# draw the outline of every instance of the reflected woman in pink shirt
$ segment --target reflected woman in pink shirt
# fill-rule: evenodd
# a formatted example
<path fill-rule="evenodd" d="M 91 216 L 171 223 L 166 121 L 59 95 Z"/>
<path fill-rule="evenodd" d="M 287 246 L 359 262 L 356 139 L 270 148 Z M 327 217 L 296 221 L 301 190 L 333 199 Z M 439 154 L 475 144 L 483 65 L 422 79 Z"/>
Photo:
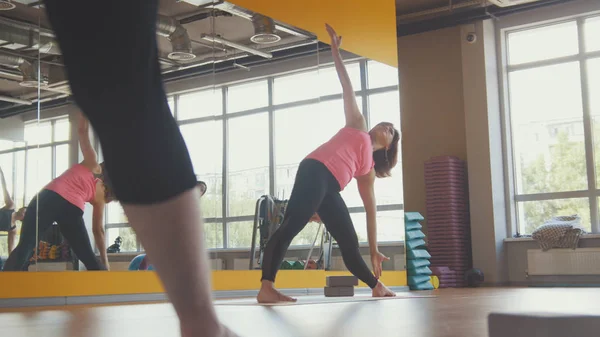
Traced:
<path fill-rule="evenodd" d="M 335 65 L 343 90 L 344 110 L 346 124 L 328 141 L 313 151 L 300 163 L 282 225 L 271 237 L 266 247 L 262 267 L 262 285 L 256 300 L 261 303 L 273 303 L 296 300 L 280 293 L 274 286 L 275 276 L 293 238 L 300 232 L 316 213 L 338 244 L 345 264 L 350 272 L 370 287 L 375 298 L 396 295 L 378 280 L 381 274 L 382 262 L 389 259 L 377 250 L 376 203 L 374 193 L 374 181 L 376 177 L 381 178 L 391 176 L 390 171 L 397 164 L 399 132 L 391 123 L 378 123 L 368 132 L 365 120 L 357 104 L 353 87 L 342 60 L 339 48 L 342 40 L 328 24 L 326 27 L 331 39 L 331 47 Z M 373 271 L 372 273 L 360 255 L 358 239 L 347 207 L 340 194 L 353 177 L 357 180 L 358 188 L 366 211 L 368 235 Z"/>
<path fill-rule="evenodd" d="M 103 220 L 105 204 L 114 200 L 112 190 L 104 182 L 104 178 L 102 165 L 98 163 L 97 155 L 91 144 L 89 136 L 89 123 L 83 115 L 79 114 L 78 132 L 80 148 L 84 158 L 82 162 L 75 165 L 70 168 L 43 188 L 30 202 L 23 220 L 19 243 L 11 253 L 4 266 L 4 271 L 22 271 L 33 254 L 36 243 L 36 229 L 41 236 L 55 221 L 58 225 L 61 233 L 77 257 L 85 266 L 87 270 L 108 270 L 109 266 L 105 244 L 104 220 Z M 96 245 L 100 253 L 100 260 L 98 260 L 93 250 L 83 217 L 86 202 L 93 206 L 92 229 Z"/>

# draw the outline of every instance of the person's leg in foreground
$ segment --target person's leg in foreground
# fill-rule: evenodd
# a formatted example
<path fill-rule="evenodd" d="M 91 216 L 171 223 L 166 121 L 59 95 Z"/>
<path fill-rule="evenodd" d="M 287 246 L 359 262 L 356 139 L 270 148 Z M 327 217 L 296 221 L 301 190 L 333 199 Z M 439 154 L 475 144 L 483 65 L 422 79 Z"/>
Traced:
<path fill-rule="evenodd" d="M 120 201 L 131 224 L 146 250 L 180 319 L 182 336 L 224 336 L 233 335 L 219 323 L 212 301 L 210 280 L 211 274 L 204 246 L 202 218 L 196 179 L 188 152 L 178 127 L 169 110 L 162 82 L 157 53 L 156 24 L 158 0 L 109 0 L 94 4 L 73 0 L 45 0 L 48 16 L 62 51 L 68 78 L 75 100 L 97 133 L 103 150 L 107 173 L 112 181 L 116 198 Z M 121 56 L 117 59 L 113 58 L 115 50 Z M 81 15 L 90 11 L 95 15 Z"/>

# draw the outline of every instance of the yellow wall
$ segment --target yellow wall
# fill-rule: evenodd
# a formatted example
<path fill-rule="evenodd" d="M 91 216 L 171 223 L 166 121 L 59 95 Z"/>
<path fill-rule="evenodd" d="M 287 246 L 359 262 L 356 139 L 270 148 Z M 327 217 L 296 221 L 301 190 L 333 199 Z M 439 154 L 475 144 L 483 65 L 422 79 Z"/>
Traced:
<path fill-rule="evenodd" d="M 404 202 L 406 211 L 420 212 L 427 219 L 425 197 L 424 162 L 433 156 L 444 155 L 453 155 L 465 160 L 467 156 L 462 68 L 461 37 L 460 26 L 451 28 L 404 37 L 398 39 L 398 52 L 400 80 L 403 181 L 404 187 Z"/>
<path fill-rule="evenodd" d="M 393 66 L 397 68 L 397 41 L 395 0 L 378 0 L 374 2 L 359 0 L 315 0 L 293 1 L 269 0 L 232 0 L 235 4 L 313 33 L 323 42 L 329 43 L 329 37 L 324 27 L 325 23 L 332 25 L 343 38 L 342 48 L 355 54 Z"/>

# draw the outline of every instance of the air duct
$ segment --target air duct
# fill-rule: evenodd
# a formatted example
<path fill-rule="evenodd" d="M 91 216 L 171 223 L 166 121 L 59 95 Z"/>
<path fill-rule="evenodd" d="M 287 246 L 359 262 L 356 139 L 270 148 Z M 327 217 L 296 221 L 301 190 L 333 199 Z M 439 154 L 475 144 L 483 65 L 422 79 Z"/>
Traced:
<path fill-rule="evenodd" d="M 265 52 L 236 43 L 223 38 L 218 36 L 206 34 L 202 34 L 202 39 L 212 42 L 218 43 L 237 49 L 242 51 L 269 59 L 273 57 L 271 53 Z"/>
<path fill-rule="evenodd" d="M 157 34 L 166 38 L 171 42 L 172 48 L 172 52 L 167 55 L 168 59 L 182 61 L 194 59 L 197 56 L 193 53 L 192 44 L 186 29 L 176 20 L 170 17 L 159 14 L 157 24 Z"/>
<path fill-rule="evenodd" d="M 0 95 L 0 101 L 8 102 L 13 103 L 24 105 L 30 105 L 34 102 L 28 100 L 24 100 L 17 98 L 9 96 Z"/>
<path fill-rule="evenodd" d="M 268 44 L 275 43 L 281 40 L 281 37 L 275 33 L 275 25 L 274 20 L 268 17 L 258 14 L 254 14 L 252 18 L 252 22 L 254 27 L 255 33 L 250 39 L 253 42 L 259 44 Z"/>
<path fill-rule="evenodd" d="M 42 53 L 56 55 L 60 55 L 60 50 L 57 41 L 50 35 L 43 32 L 36 31 L 27 25 L 3 18 L 0 18 L 0 41 L 4 41 L 23 47 L 28 47 L 38 49 Z"/>
<path fill-rule="evenodd" d="M 9 0 L 0 0 L 0 11 L 7 11 L 16 8 L 16 6 Z"/>
<path fill-rule="evenodd" d="M 39 62 L 35 61 L 32 63 L 28 61 L 21 57 L 13 56 L 12 55 L 0 54 L 0 65 L 12 68 L 18 69 L 22 74 L 23 78 L 19 84 L 25 87 L 36 87 L 39 85 L 43 87 L 48 85 L 48 77 L 42 74 L 42 79 L 38 82 L 38 74 Z"/>
<path fill-rule="evenodd" d="M 251 21 L 255 13 L 226 1 L 225 1 L 214 4 L 212 8 L 227 12 L 231 14 Z M 304 31 L 298 28 L 287 25 L 280 22 L 275 22 L 274 24 L 275 28 L 278 32 L 282 32 L 291 35 L 299 37 L 304 39 L 308 39 L 313 38 L 312 33 Z"/>

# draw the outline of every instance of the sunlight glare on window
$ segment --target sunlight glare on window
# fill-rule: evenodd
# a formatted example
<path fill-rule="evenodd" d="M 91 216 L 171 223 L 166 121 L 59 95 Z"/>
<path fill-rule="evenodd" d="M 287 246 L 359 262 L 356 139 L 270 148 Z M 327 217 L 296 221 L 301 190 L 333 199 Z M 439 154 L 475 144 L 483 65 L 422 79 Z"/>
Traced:
<path fill-rule="evenodd" d="M 70 139 L 70 122 L 68 118 L 63 118 L 58 120 L 57 120 L 54 125 L 54 140 L 55 142 L 66 141 Z"/>
<path fill-rule="evenodd" d="M 275 105 L 298 101 L 319 97 L 320 95 L 317 84 L 315 86 L 319 79 L 317 70 L 312 70 L 310 71 L 302 72 L 294 74 L 277 77 L 274 79 L 273 92 L 273 99 Z"/>
<path fill-rule="evenodd" d="M 555 24 L 538 28 L 519 31 L 509 33 L 507 37 L 508 47 L 508 59 L 509 65 L 514 65 L 531 62 L 547 60 L 577 54 L 579 51 L 577 21 L 564 22 L 566 23 Z"/>
<path fill-rule="evenodd" d="M 580 125 L 583 121 L 583 105 L 581 95 L 581 88 L 579 64 L 576 62 L 511 72 L 509 76 L 510 111 L 514 139 L 516 175 L 518 193 L 545 193 L 586 189 L 587 185 L 584 141 L 582 136 L 575 136 L 570 133 L 569 125 Z M 543 174 L 547 179 L 541 179 Z"/>
<path fill-rule="evenodd" d="M 261 80 L 248 83 L 236 85 L 229 87 L 227 91 L 227 113 L 231 113 L 258 108 L 265 107 L 268 105 L 268 84 L 266 80 Z"/>
<path fill-rule="evenodd" d="M 181 125 L 180 130 L 187 145 L 195 172 L 198 178 L 207 184 L 207 189 L 206 193 L 202 198 L 202 209 L 205 217 L 218 217 L 222 215 L 222 175 L 223 153 L 223 137 L 222 120 L 217 121 L 211 121 Z"/>
<path fill-rule="evenodd" d="M 177 116 L 178 120 L 185 120 L 218 115 L 222 115 L 222 92 L 220 88 L 214 88 L 197 91 L 180 95 L 178 99 L 178 103 Z"/>
<path fill-rule="evenodd" d="M 592 18 L 586 20 L 584 26 L 585 44 L 586 48 L 586 52 L 600 51 L 600 16 Z"/>
<path fill-rule="evenodd" d="M 368 81 L 368 85 L 369 89 L 389 86 L 398 85 L 399 79 L 398 69 L 395 68 L 386 64 L 371 60 L 367 61 Z"/>
<path fill-rule="evenodd" d="M 28 146 L 51 143 L 52 139 L 52 125 L 50 121 L 45 122 L 34 122 L 25 124 L 24 135 L 25 140 Z"/>
<path fill-rule="evenodd" d="M 248 116 L 235 117 L 228 121 L 229 144 L 228 149 L 228 203 L 229 211 L 228 216 L 235 216 L 254 215 L 256 202 L 259 197 L 269 193 L 269 139 L 268 128 L 269 122 L 267 112 Z"/>

